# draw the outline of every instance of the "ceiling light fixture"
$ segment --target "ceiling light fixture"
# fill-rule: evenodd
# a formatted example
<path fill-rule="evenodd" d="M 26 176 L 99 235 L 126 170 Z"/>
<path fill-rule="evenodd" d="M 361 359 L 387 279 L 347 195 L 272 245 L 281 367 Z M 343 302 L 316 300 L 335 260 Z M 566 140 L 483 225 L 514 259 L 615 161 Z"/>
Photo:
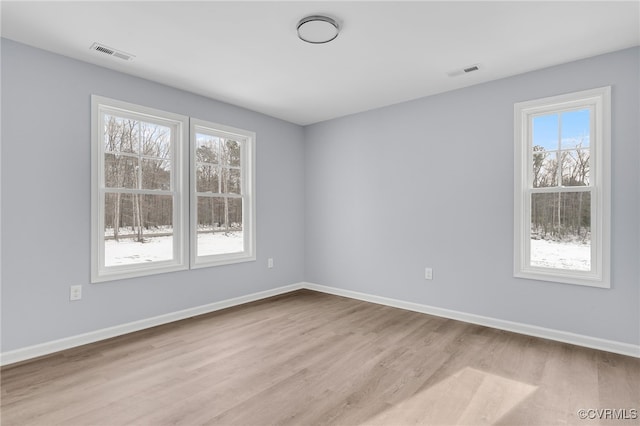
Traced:
<path fill-rule="evenodd" d="M 306 42 L 314 44 L 321 44 L 329 42 L 333 40 L 338 36 L 340 28 L 336 20 L 333 19 L 326 16 L 317 15 L 313 15 L 304 18 L 299 21 L 297 25 L 297 32 L 300 39 Z"/>

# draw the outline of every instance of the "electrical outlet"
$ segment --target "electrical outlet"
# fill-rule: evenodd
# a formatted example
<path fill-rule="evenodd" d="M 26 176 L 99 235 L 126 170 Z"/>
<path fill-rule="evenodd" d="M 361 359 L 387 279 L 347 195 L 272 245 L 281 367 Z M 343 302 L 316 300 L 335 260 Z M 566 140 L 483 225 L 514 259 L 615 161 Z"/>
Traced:
<path fill-rule="evenodd" d="M 425 279 L 428 280 L 432 280 L 433 278 L 433 269 L 428 267 L 426 268 L 425 269 Z"/>
<path fill-rule="evenodd" d="M 268 268 L 272 268 L 274 267 L 274 263 L 273 258 L 268 258 Z"/>
<path fill-rule="evenodd" d="M 70 301 L 74 301 L 79 300 L 82 298 L 82 285 L 73 285 L 71 286 L 70 287 Z"/>

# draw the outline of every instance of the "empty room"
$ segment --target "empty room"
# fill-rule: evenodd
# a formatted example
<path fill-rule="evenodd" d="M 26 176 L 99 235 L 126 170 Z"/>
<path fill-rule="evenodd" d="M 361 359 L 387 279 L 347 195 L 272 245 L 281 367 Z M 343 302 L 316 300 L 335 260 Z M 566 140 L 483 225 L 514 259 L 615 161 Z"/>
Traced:
<path fill-rule="evenodd" d="M 3 426 L 238 425 L 631 425 L 640 422 L 640 1 L 1 1 L 0 289 L 0 422 Z"/>

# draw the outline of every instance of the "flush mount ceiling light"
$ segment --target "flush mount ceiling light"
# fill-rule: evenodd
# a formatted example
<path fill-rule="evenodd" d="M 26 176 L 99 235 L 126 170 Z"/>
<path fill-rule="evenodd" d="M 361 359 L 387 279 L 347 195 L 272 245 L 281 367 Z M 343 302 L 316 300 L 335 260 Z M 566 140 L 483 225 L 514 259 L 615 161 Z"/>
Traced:
<path fill-rule="evenodd" d="M 322 44 L 333 40 L 339 35 L 339 24 L 333 19 L 325 16 L 317 15 L 313 15 L 303 18 L 298 22 L 297 27 L 298 37 L 303 41 L 314 44 Z"/>

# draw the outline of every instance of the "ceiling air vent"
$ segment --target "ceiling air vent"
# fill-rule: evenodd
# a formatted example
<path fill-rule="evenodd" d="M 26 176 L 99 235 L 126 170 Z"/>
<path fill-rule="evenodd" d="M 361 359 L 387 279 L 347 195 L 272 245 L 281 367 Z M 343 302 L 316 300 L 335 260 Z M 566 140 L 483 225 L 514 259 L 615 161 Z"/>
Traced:
<path fill-rule="evenodd" d="M 455 70 L 447 73 L 448 76 L 453 77 L 458 76 L 476 71 L 478 71 L 480 68 L 479 64 L 473 64 L 475 65 L 470 65 L 461 69 Z"/>
<path fill-rule="evenodd" d="M 132 61 L 135 56 L 131 54 L 111 48 L 99 43 L 93 43 L 90 48 L 90 50 L 96 51 L 101 53 L 107 55 L 128 61 Z"/>

